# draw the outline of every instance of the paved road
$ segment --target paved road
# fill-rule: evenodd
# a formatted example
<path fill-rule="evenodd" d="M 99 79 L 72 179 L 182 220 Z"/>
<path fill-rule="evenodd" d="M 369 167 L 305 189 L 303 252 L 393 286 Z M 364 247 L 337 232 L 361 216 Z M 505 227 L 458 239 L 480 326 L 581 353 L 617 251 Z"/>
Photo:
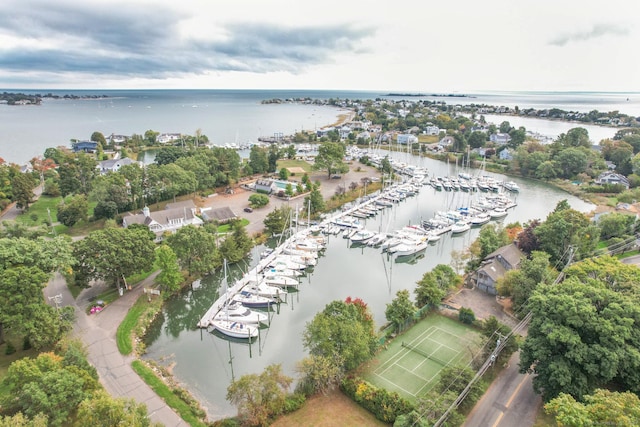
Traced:
<path fill-rule="evenodd" d="M 141 293 L 144 286 L 152 282 L 155 276 L 150 277 L 120 298 L 109 305 L 99 315 L 85 315 L 84 307 L 88 304 L 87 298 L 94 290 L 89 289 L 80 294 L 77 304 L 69 292 L 64 279 L 60 274 L 57 273 L 44 290 L 46 300 L 54 306 L 55 301 L 48 298 L 57 295 L 62 295 L 62 306 L 73 306 L 76 311 L 76 321 L 74 327 L 74 335 L 78 336 L 87 346 L 89 362 L 97 369 L 101 382 L 105 388 L 112 396 L 132 398 L 137 402 L 146 404 L 151 420 L 172 427 L 189 426 L 133 371 L 131 364 L 134 356 L 122 356 L 118 351 L 115 337 L 117 328 L 129 309 Z"/>
<path fill-rule="evenodd" d="M 534 393 L 532 385 L 532 375 L 518 373 L 520 352 L 516 352 L 510 357 L 508 367 L 504 369 L 491 385 L 487 391 L 475 406 L 462 427 L 532 427 L 542 402 L 541 396 Z"/>

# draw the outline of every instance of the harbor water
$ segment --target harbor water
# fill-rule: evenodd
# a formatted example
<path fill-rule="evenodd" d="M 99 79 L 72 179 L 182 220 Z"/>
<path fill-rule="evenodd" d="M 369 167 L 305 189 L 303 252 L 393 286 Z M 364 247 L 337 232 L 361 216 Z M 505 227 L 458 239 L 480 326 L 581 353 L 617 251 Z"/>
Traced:
<path fill-rule="evenodd" d="M 171 367 L 175 377 L 200 400 L 213 419 L 234 415 L 237 410 L 225 400 L 227 387 L 233 379 L 245 374 L 259 374 L 269 364 L 280 363 L 284 372 L 295 378 L 296 364 L 307 354 L 302 344 L 302 334 L 306 324 L 332 300 L 343 300 L 349 296 L 363 299 L 371 309 L 377 328 L 385 323 L 385 308 L 399 290 L 408 289 L 412 295 L 417 281 L 428 271 L 438 264 L 450 264 L 452 250 L 464 250 L 477 236 L 479 229 L 473 228 L 468 232 L 458 236 L 445 235 L 419 255 L 404 258 L 390 257 L 378 249 L 367 247 L 350 247 L 349 241 L 340 235 L 330 236 L 327 247 L 314 269 L 304 277 L 298 291 L 289 295 L 286 303 L 280 305 L 279 312 L 273 314 L 270 327 L 262 329 L 259 339 L 250 346 L 246 343 L 234 342 L 206 330 L 198 329 L 197 324 L 201 317 L 224 290 L 221 286 L 222 278 L 219 273 L 204 278 L 194 290 L 190 289 L 168 302 L 161 315 L 149 331 L 147 357 Z M 431 186 L 423 186 L 419 194 L 382 211 L 376 216 L 366 220 L 366 228 L 373 231 L 390 231 L 434 217 L 435 212 L 469 205 L 476 195 L 472 193 L 435 191 Z M 520 193 L 511 195 L 518 205 L 501 221 L 505 224 L 518 221 L 524 223 L 533 219 L 544 219 L 560 200 L 567 199 L 573 208 L 587 213 L 595 207 L 542 182 L 485 173 L 500 181 L 513 180 L 521 187 Z M 443 176 L 456 174 L 456 166 L 428 159 L 409 156 L 409 160 L 428 169 L 430 174 Z M 230 268 L 228 280 L 232 283 L 255 265 L 264 247 L 256 247 L 248 259 Z M 405 160 L 407 154 L 393 153 Z"/>

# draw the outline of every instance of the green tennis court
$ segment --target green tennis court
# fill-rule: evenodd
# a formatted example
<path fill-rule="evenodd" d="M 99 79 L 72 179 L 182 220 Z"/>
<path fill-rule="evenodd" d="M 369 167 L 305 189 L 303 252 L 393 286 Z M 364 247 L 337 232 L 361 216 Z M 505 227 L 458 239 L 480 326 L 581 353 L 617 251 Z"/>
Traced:
<path fill-rule="evenodd" d="M 443 316 L 433 314 L 419 322 L 410 329 L 394 339 L 387 348 L 379 353 L 363 376 L 366 380 L 379 387 L 396 392 L 411 401 L 429 391 L 438 381 L 439 373 L 445 366 L 456 365 L 466 365 L 478 351 L 483 340 L 481 335 L 474 330 L 456 321 Z"/>

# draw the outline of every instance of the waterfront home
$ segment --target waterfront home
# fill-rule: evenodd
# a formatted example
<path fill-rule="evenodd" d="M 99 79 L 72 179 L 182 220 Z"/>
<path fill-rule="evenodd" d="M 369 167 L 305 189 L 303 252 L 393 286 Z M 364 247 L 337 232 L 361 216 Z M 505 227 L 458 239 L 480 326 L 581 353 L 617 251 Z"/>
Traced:
<path fill-rule="evenodd" d="M 398 134 L 397 137 L 397 143 L 400 144 L 406 145 L 416 143 L 418 142 L 418 138 L 414 135 L 410 134 Z"/>
<path fill-rule="evenodd" d="M 156 137 L 156 142 L 160 144 L 165 144 L 177 141 L 181 139 L 182 135 L 179 133 L 162 133 Z"/>
<path fill-rule="evenodd" d="M 504 149 L 500 151 L 498 155 L 499 159 L 504 160 L 508 160 L 508 161 L 512 160 L 514 155 L 514 151 L 513 150 L 508 148 L 504 148 Z"/>
<path fill-rule="evenodd" d="M 439 146 L 445 148 L 451 146 L 455 141 L 453 137 L 451 136 L 446 136 L 442 138 L 438 143 Z"/>
<path fill-rule="evenodd" d="M 493 295 L 497 295 L 496 284 L 498 279 L 502 277 L 507 271 L 519 268 L 521 259 L 524 257 L 524 253 L 517 247 L 515 243 L 511 243 L 498 249 L 486 256 L 481 265 L 475 272 L 475 283 L 478 289 Z"/>
<path fill-rule="evenodd" d="M 601 185 L 606 184 L 618 184 L 622 185 L 627 189 L 629 189 L 629 180 L 623 175 L 610 171 L 602 172 L 594 182 Z"/>
<path fill-rule="evenodd" d="M 511 137 L 506 133 L 493 133 L 495 134 L 491 134 L 489 138 L 491 142 L 492 142 L 498 145 L 504 145 L 511 141 Z"/>
<path fill-rule="evenodd" d="M 110 172 L 117 172 L 122 166 L 129 165 L 133 164 L 137 162 L 129 158 L 122 158 L 118 159 L 110 159 L 98 162 L 96 167 L 98 171 L 102 174 L 106 174 Z"/>
<path fill-rule="evenodd" d="M 439 126 L 429 125 L 425 127 L 424 133 L 427 135 L 435 136 L 439 135 L 440 131 Z"/>
<path fill-rule="evenodd" d="M 130 214 L 123 217 L 123 225 L 125 228 L 133 224 L 141 224 L 147 226 L 156 236 L 155 242 L 161 241 L 166 233 L 173 233 L 184 226 L 191 225 L 198 226 L 204 223 L 196 214 L 196 207 L 192 200 L 172 204 L 168 204 L 164 210 L 151 212 L 149 208 L 145 206 L 142 210 L 142 214 Z"/>
<path fill-rule="evenodd" d="M 72 149 L 74 153 L 83 152 L 88 153 L 92 153 L 96 152 L 98 146 L 98 142 L 92 141 L 77 141 L 72 143 Z"/>

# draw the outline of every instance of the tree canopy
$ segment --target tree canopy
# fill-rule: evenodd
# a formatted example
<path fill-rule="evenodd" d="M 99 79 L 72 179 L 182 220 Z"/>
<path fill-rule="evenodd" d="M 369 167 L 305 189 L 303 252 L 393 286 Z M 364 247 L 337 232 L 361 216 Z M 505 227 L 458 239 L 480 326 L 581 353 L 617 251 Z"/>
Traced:
<path fill-rule="evenodd" d="M 594 393 L 584 396 L 584 402 L 579 402 L 569 394 L 561 393 L 544 406 L 546 412 L 554 416 L 558 425 L 568 427 L 594 427 L 607 425 L 621 427 L 632 427 L 637 426 L 640 419 L 640 400 L 636 394 L 628 392 L 615 392 L 603 389 L 597 389 Z"/>
<path fill-rule="evenodd" d="M 346 151 L 344 144 L 337 142 L 323 142 L 318 149 L 318 154 L 315 158 L 314 165 L 314 170 L 326 170 L 329 177 L 336 173 L 343 173 L 348 171 L 348 165 L 344 164 L 345 149 Z"/>

